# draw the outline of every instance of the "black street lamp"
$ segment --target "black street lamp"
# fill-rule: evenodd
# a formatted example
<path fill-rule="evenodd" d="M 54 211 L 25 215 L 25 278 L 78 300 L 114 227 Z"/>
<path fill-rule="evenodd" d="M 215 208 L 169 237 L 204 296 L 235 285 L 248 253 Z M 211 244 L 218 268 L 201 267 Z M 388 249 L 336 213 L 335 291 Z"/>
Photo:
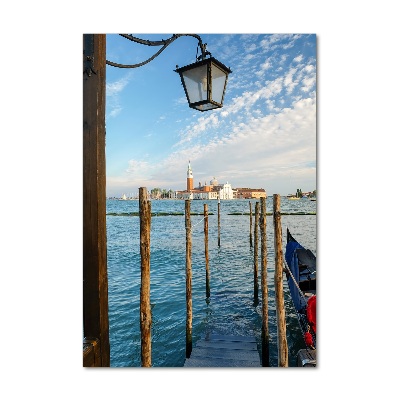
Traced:
<path fill-rule="evenodd" d="M 106 64 L 116 67 L 123 68 L 136 68 L 144 65 L 156 58 L 166 47 L 178 38 L 182 36 L 191 36 L 196 38 L 201 51 L 201 55 L 197 59 L 195 63 L 179 68 L 178 65 L 175 72 L 179 73 L 184 90 L 190 107 L 202 111 L 206 111 L 222 107 L 228 78 L 228 74 L 232 72 L 231 70 L 219 61 L 212 57 L 210 52 L 206 51 L 206 44 L 203 44 L 200 36 L 195 34 L 175 34 L 167 40 L 151 41 L 137 38 L 127 34 L 120 34 L 125 38 L 138 43 L 150 46 L 163 46 L 160 50 L 151 57 L 143 62 L 137 64 L 129 65 L 118 64 L 107 60 Z"/>
<path fill-rule="evenodd" d="M 214 58 L 210 57 L 184 67 L 177 68 L 176 72 L 180 74 L 182 84 L 184 88 L 189 105 L 189 107 L 202 111 L 206 111 L 222 107 L 229 73 L 231 73 L 230 69 Z"/>

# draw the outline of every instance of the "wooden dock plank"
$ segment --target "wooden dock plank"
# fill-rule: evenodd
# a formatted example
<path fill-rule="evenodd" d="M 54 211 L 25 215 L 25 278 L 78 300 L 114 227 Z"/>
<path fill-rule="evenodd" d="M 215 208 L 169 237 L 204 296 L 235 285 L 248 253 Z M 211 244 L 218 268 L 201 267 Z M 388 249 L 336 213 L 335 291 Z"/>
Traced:
<path fill-rule="evenodd" d="M 257 349 L 256 346 L 255 341 L 254 343 L 244 342 L 234 341 L 236 342 L 225 341 L 219 340 L 221 341 L 212 341 L 200 340 L 196 343 L 196 347 L 205 347 L 213 349 L 220 349 L 243 350 L 250 350 Z"/>
<path fill-rule="evenodd" d="M 184 367 L 261 367 L 260 358 L 255 337 L 229 336 L 211 334 L 197 342 L 195 347 L 192 351 L 190 358 L 186 359 Z"/>
<path fill-rule="evenodd" d="M 255 337 L 249 336 L 226 335 L 210 334 L 208 334 L 204 340 L 218 341 L 222 341 L 229 342 L 227 341 L 233 342 L 237 341 L 238 342 L 245 342 L 256 343 L 256 341 Z"/>
<path fill-rule="evenodd" d="M 243 350 L 220 348 L 216 349 L 211 347 L 197 347 L 192 351 L 191 358 L 196 357 L 204 357 L 213 358 L 211 357 L 238 360 L 242 360 L 255 361 L 259 362 L 259 354 L 257 350 L 247 350 L 243 351 Z"/>
<path fill-rule="evenodd" d="M 193 359 L 191 358 L 186 360 L 184 367 L 194 368 L 195 367 L 209 368 L 222 367 L 224 368 L 229 367 L 238 367 L 242 368 L 246 367 L 262 367 L 258 361 L 257 363 L 253 362 L 237 360 L 231 360 L 212 358 L 205 358 L 203 359 L 199 358 Z"/>

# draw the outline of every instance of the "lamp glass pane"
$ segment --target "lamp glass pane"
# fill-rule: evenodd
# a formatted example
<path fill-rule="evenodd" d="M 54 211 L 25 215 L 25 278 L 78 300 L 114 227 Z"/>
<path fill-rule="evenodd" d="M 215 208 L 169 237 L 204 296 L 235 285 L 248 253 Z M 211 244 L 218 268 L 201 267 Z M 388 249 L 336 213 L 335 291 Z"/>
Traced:
<path fill-rule="evenodd" d="M 200 101 L 207 100 L 207 65 L 203 65 L 193 69 L 182 72 L 182 74 L 189 99 L 189 103 L 195 103 Z"/>
<path fill-rule="evenodd" d="M 207 111 L 213 109 L 218 108 L 220 107 L 211 103 L 207 103 L 205 104 L 196 105 L 195 108 L 200 111 Z"/>
<path fill-rule="evenodd" d="M 212 82 L 212 100 L 220 104 L 222 104 L 223 96 L 225 87 L 225 83 L 227 78 L 227 74 L 217 66 L 213 63 L 212 64 L 211 70 Z"/>

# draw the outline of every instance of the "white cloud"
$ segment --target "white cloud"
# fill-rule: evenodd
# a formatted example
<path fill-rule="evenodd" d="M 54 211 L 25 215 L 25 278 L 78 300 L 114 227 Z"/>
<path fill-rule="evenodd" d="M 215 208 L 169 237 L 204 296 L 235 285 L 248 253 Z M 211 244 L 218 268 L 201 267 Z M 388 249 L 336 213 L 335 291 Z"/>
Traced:
<path fill-rule="evenodd" d="M 183 132 L 180 133 L 180 141 L 173 146 L 175 147 L 180 146 L 186 143 L 191 141 L 196 138 L 209 127 L 217 127 L 219 123 L 218 115 L 213 113 L 205 117 L 203 116 L 198 118 L 197 122 L 191 125 L 186 127 Z"/>
<path fill-rule="evenodd" d="M 280 56 L 280 61 L 278 62 L 282 65 L 283 65 L 288 57 L 288 54 L 283 54 Z"/>
<path fill-rule="evenodd" d="M 312 89 L 315 84 L 316 80 L 315 77 L 311 77 L 307 78 L 304 78 L 302 81 L 303 86 L 302 86 L 301 90 L 305 92 L 307 92 Z"/>
<path fill-rule="evenodd" d="M 292 93 L 294 88 L 297 86 L 298 82 L 295 78 L 294 80 L 294 76 L 297 71 L 295 68 L 291 68 L 284 78 L 284 86 L 285 86 L 288 93 L 290 94 Z"/>
<path fill-rule="evenodd" d="M 255 55 L 251 54 L 247 54 L 244 58 L 245 61 L 247 62 L 255 58 Z"/>
<path fill-rule="evenodd" d="M 256 72 L 256 75 L 261 76 L 265 73 L 264 72 L 272 68 L 272 65 L 269 59 L 266 59 L 265 62 L 260 65 L 260 69 Z"/>
<path fill-rule="evenodd" d="M 315 70 L 315 66 L 310 64 L 308 65 L 304 68 L 305 72 L 309 73 L 313 73 Z"/>
<path fill-rule="evenodd" d="M 115 117 L 120 114 L 123 109 L 120 100 L 119 95 L 129 83 L 132 75 L 130 72 L 116 82 L 108 83 L 106 85 L 107 107 L 108 111 L 107 117 Z"/>
<path fill-rule="evenodd" d="M 121 110 L 122 112 L 122 108 L 119 104 L 115 104 L 108 116 L 111 117 L 115 117 L 120 114 Z"/>
<path fill-rule="evenodd" d="M 251 52 L 257 49 L 257 47 L 255 43 L 250 44 L 252 45 L 246 47 L 245 50 L 247 52 Z"/>
<path fill-rule="evenodd" d="M 149 172 L 151 165 L 148 161 L 130 160 L 129 159 L 128 166 L 128 167 L 126 171 L 128 174 L 139 174 L 147 176 Z"/>
<path fill-rule="evenodd" d="M 303 60 L 303 55 L 300 54 L 300 55 L 294 58 L 293 61 L 299 63 Z"/>
<path fill-rule="evenodd" d="M 276 49 L 277 47 L 277 42 L 281 41 L 282 35 L 271 35 L 260 42 L 261 47 L 266 51 L 270 51 Z"/>
<path fill-rule="evenodd" d="M 106 88 L 106 95 L 112 97 L 120 93 L 126 86 L 129 83 L 130 79 L 130 74 L 127 74 L 127 75 L 123 77 L 119 80 L 115 82 L 109 83 L 107 83 Z"/>

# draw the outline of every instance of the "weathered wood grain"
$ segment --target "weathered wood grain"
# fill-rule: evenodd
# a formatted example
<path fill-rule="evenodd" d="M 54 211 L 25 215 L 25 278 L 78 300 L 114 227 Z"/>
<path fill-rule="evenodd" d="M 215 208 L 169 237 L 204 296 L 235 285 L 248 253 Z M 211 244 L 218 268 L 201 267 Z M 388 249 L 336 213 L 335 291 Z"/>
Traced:
<path fill-rule="evenodd" d="M 210 335 L 198 341 L 192 352 L 191 357 L 186 359 L 183 367 L 261 367 L 260 358 L 256 342 L 254 337 L 249 337 L 217 335 Z"/>
<path fill-rule="evenodd" d="M 84 65 L 83 82 L 83 321 L 84 337 L 97 338 L 99 341 L 100 359 L 96 361 L 95 366 L 110 366 L 109 326 L 108 313 L 108 291 L 106 237 L 106 210 L 105 125 L 105 86 L 106 34 L 84 34 L 83 39 Z"/>
<path fill-rule="evenodd" d="M 142 367 L 151 367 L 152 360 L 151 357 L 151 327 L 152 321 L 150 299 L 150 242 L 151 220 L 151 202 L 148 200 L 147 189 L 142 186 L 139 191 L 140 232 L 140 244 L 141 266 L 141 277 L 140 300 L 140 317 L 141 339 L 141 363 Z"/>
<path fill-rule="evenodd" d="M 186 357 L 189 358 L 191 354 L 192 350 L 192 267 L 191 263 L 192 251 L 191 228 L 190 209 L 190 200 L 185 200 L 185 217 L 186 239 Z"/>
<path fill-rule="evenodd" d="M 283 288 L 283 263 L 282 240 L 282 233 L 280 209 L 280 195 L 274 193 L 273 198 L 274 232 L 275 262 L 275 270 L 274 279 L 277 322 L 278 342 L 278 367 L 288 367 L 288 347 L 286 333 L 286 323 L 284 299 Z"/>

